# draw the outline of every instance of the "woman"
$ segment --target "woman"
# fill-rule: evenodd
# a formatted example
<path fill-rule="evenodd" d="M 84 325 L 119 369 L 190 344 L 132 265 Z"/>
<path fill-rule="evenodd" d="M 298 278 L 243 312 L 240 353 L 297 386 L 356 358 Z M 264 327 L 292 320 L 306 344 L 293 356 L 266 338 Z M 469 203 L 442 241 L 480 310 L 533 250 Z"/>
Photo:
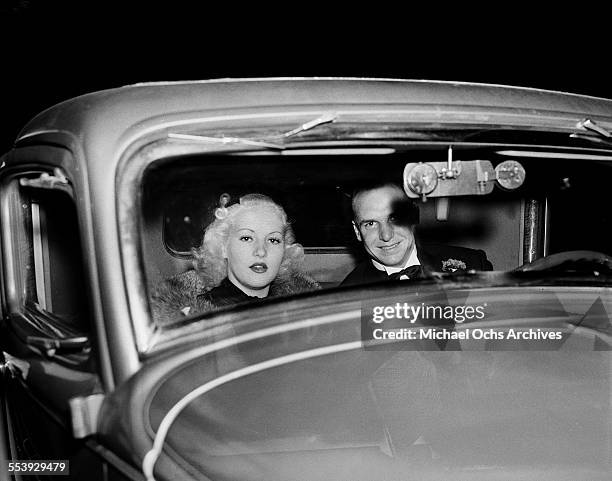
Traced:
<path fill-rule="evenodd" d="M 165 281 L 153 292 L 152 301 L 155 319 L 161 322 L 167 322 L 183 315 L 191 315 L 218 307 L 244 302 L 256 301 L 265 297 L 285 295 L 319 288 L 318 284 L 299 269 L 304 255 L 302 246 L 297 244 L 284 209 L 267 196 L 259 194 L 249 194 L 240 198 L 238 203 L 228 206 L 230 195 L 224 194 L 215 213 L 215 220 L 206 228 L 202 245 L 194 251 L 195 265 L 194 269 Z"/>

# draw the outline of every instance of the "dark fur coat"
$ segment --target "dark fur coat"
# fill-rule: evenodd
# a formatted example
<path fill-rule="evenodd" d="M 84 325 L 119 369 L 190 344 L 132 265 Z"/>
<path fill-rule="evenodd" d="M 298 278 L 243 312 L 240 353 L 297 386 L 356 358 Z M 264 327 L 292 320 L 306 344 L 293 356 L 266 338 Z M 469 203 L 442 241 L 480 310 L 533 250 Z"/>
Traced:
<path fill-rule="evenodd" d="M 155 322 L 159 324 L 166 324 L 181 318 L 209 311 L 217 307 L 204 294 L 213 286 L 206 286 L 195 270 L 191 270 L 177 275 L 163 281 L 155 287 L 151 296 L 151 303 Z M 304 273 L 293 271 L 283 276 L 278 276 L 270 286 L 269 297 L 284 296 L 319 289 L 318 283 Z"/>

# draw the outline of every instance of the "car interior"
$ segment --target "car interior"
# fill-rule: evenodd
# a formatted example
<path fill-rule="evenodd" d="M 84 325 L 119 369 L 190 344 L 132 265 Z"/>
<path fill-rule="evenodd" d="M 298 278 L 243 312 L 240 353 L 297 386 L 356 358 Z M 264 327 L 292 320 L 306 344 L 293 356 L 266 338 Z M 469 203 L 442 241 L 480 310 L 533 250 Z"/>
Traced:
<path fill-rule="evenodd" d="M 221 195 L 227 194 L 234 199 L 249 192 L 264 193 L 283 206 L 288 214 L 298 242 L 304 246 L 306 254 L 304 268 L 323 287 L 336 287 L 364 255 L 352 229 L 350 199 L 353 187 L 366 179 L 382 178 L 402 185 L 406 165 L 446 162 L 446 149 L 410 150 L 390 155 L 348 153 L 285 156 L 267 155 L 199 155 L 161 161 L 149 168 L 145 175 L 142 202 L 143 253 L 149 287 L 192 267 L 191 250 L 200 246 L 204 229 L 212 220 Z M 447 196 L 413 195 L 420 209 L 420 221 L 416 229 L 417 240 L 424 244 L 448 244 L 484 250 L 496 271 L 509 271 L 545 255 L 568 250 L 586 249 L 611 254 L 610 245 L 605 238 L 612 218 L 602 206 L 605 179 L 598 171 L 607 171 L 607 164 L 579 167 L 584 161 L 570 159 L 521 157 L 518 151 L 518 164 L 526 170 L 524 181 L 517 189 L 505 189 L 498 181 L 489 193 L 482 194 L 470 187 Z M 485 159 L 499 165 L 508 159 L 508 155 L 492 149 L 455 149 L 454 166 Z M 464 167 L 466 179 L 470 172 Z M 469 184 L 477 184 L 475 177 Z"/>

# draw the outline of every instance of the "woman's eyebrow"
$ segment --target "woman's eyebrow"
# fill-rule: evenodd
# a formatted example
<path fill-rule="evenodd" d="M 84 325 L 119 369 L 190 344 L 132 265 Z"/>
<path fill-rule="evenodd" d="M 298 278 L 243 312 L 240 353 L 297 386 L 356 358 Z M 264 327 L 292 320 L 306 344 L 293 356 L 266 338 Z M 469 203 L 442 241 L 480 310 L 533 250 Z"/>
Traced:
<path fill-rule="evenodd" d="M 238 228 L 237 231 L 247 231 L 255 233 L 253 232 L 256 232 L 252 229 L 245 227 L 241 227 L 243 228 Z"/>

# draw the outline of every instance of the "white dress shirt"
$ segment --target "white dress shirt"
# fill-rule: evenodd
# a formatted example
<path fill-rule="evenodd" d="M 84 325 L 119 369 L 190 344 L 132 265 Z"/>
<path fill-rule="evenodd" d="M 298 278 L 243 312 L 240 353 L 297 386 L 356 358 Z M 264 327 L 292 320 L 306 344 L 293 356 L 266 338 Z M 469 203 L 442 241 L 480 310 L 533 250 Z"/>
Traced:
<path fill-rule="evenodd" d="M 404 266 L 402 267 L 392 267 L 386 266 L 373 259 L 372 260 L 373 265 L 377 270 L 384 271 L 389 275 L 396 273 L 408 267 L 416 265 L 421 265 L 417 255 L 417 249 L 415 244 Z M 409 279 L 408 275 L 402 275 L 399 280 L 404 280 Z"/>

